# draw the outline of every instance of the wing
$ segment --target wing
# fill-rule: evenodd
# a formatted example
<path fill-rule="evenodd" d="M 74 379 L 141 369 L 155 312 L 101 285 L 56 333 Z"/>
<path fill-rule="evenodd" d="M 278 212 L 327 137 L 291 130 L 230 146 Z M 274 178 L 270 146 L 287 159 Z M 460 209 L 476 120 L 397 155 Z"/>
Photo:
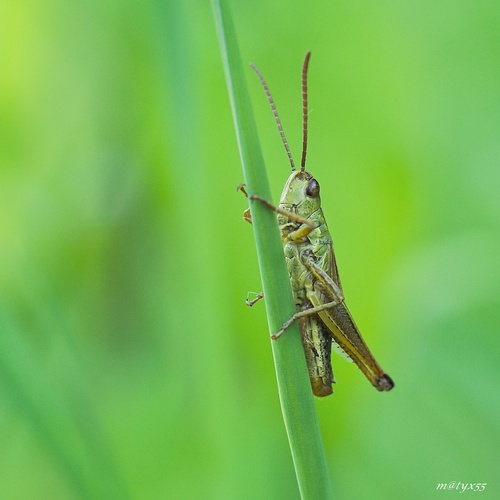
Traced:
<path fill-rule="evenodd" d="M 306 288 L 306 294 L 313 307 L 319 307 L 330 302 L 336 301 L 340 302 L 333 307 L 322 310 L 318 314 L 341 351 L 355 362 L 371 383 L 380 391 L 387 391 L 393 388 L 394 384 L 390 377 L 384 372 L 371 353 L 363 339 L 353 319 L 344 302 L 337 271 L 334 257 L 327 258 L 331 267 L 328 273 L 315 262 L 312 253 L 304 252 L 301 260 L 310 272 L 311 283 Z"/>

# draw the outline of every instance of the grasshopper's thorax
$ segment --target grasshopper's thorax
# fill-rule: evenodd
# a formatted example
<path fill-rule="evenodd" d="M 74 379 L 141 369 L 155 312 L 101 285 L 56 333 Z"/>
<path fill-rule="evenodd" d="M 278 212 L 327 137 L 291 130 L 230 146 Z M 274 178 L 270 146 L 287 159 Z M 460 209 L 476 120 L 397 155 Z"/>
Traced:
<path fill-rule="evenodd" d="M 293 212 L 302 217 L 308 218 L 321 207 L 319 192 L 320 190 L 319 184 L 311 174 L 305 171 L 294 171 L 287 180 L 282 193 L 280 201 L 280 207 L 286 210 Z"/>

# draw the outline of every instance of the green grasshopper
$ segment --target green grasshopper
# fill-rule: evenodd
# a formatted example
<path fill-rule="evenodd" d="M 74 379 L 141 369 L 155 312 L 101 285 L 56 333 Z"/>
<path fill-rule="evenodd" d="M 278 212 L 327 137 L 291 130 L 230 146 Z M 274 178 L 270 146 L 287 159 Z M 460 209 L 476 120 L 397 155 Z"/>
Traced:
<path fill-rule="evenodd" d="M 277 213 L 293 295 L 297 311 L 272 338 L 276 340 L 294 322 L 298 320 L 313 393 L 320 398 L 333 392 L 331 383 L 335 383 L 331 362 L 331 348 L 350 361 L 354 361 L 372 384 L 378 391 L 390 391 L 394 386 L 393 381 L 382 369 L 369 350 L 344 302 L 344 297 L 335 259 L 332 240 L 321 207 L 319 182 L 305 168 L 307 145 L 308 117 L 307 73 L 311 53 L 305 55 L 302 72 L 303 122 L 303 145 L 300 171 L 296 170 L 271 93 L 260 71 L 252 65 L 264 88 L 290 161 L 292 172 L 284 187 L 278 208 L 256 194 L 248 196 L 249 200 L 257 200 Z M 255 299 L 246 303 L 251 306 L 264 295 L 260 293 Z M 251 222 L 250 212 L 248 208 L 244 214 L 245 220 Z M 246 195 L 244 188 L 240 186 L 241 191 Z"/>

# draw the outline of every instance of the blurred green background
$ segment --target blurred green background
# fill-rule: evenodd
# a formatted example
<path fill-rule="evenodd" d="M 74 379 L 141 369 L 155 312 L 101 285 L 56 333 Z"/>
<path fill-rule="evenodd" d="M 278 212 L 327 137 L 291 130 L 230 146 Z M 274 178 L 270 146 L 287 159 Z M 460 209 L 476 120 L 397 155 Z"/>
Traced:
<path fill-rule="evenodd" d="M 299 498 L 279 405 L 264 307 L 245 308 L 246 291 L 261 291 L 251 227 L 241 220 L 247 201 L 234 189 L 243 179 L 211 6 L 208 1 L 2 1 L 0 13 L 0 497 L 8 499 L 58 498 L 205 499 Z M 335 355 L 336 393 L 316 403 L 335 490 L 341 499 L 418 499 L 451 494 L 436 490 L 437 482 L 488 483 L 482 497 L 499 498 L 500 383 L 500 6 L 497 1 L 274 2 L 257 1 L 232 5 L 243 60 L 257 64 L 269 82 L 294 156 L 299 157 L 301 138 L 300 70 L 305 50 L 312 50 L 309 79 L 311 112 L 308 168 L 319 179 L 348 305 L 376 357 L 397 383 L 392 393 L 378 394 L 356 368 Z M 288 162 L 257 76 L 246 70 L 275 202 L 289 173 Z"/>

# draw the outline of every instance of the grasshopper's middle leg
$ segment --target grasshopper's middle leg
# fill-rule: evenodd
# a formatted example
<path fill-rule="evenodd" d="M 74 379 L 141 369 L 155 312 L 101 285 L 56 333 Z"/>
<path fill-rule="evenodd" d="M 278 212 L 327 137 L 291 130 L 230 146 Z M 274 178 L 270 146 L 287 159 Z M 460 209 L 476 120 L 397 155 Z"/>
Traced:
<path fill-rule="evenodd" d="M 338 286 L 312 259 L 308 252 L 304 252 L 302 261 L 305 266 L 310 272 L 309 276 L 306 279 L 306 289 L 313 291 L 317 286 L 329 301 L 319 305 L 302 310 L 294 314 L 289 320 L 284 323 L 279 331 L 271 337 L 275 340 L 280 337 L 289 326 L 295 321 L 301 318 L 318 313 L 331 308 L 343 302 L 344 298 L 342 291 Z"/>
<path fill-rule="evenodd" d="M 330 302 L 295 313 L 291 318 L 284 323 L 279 331 L 271 336 L 273 340 L 277 340 L 293 323 L 301 318 L 311 315 L 316 314 L 324 310 L 329 309 L 339 304 L 340 302 L 339 300 L 335 300 Z"/>

